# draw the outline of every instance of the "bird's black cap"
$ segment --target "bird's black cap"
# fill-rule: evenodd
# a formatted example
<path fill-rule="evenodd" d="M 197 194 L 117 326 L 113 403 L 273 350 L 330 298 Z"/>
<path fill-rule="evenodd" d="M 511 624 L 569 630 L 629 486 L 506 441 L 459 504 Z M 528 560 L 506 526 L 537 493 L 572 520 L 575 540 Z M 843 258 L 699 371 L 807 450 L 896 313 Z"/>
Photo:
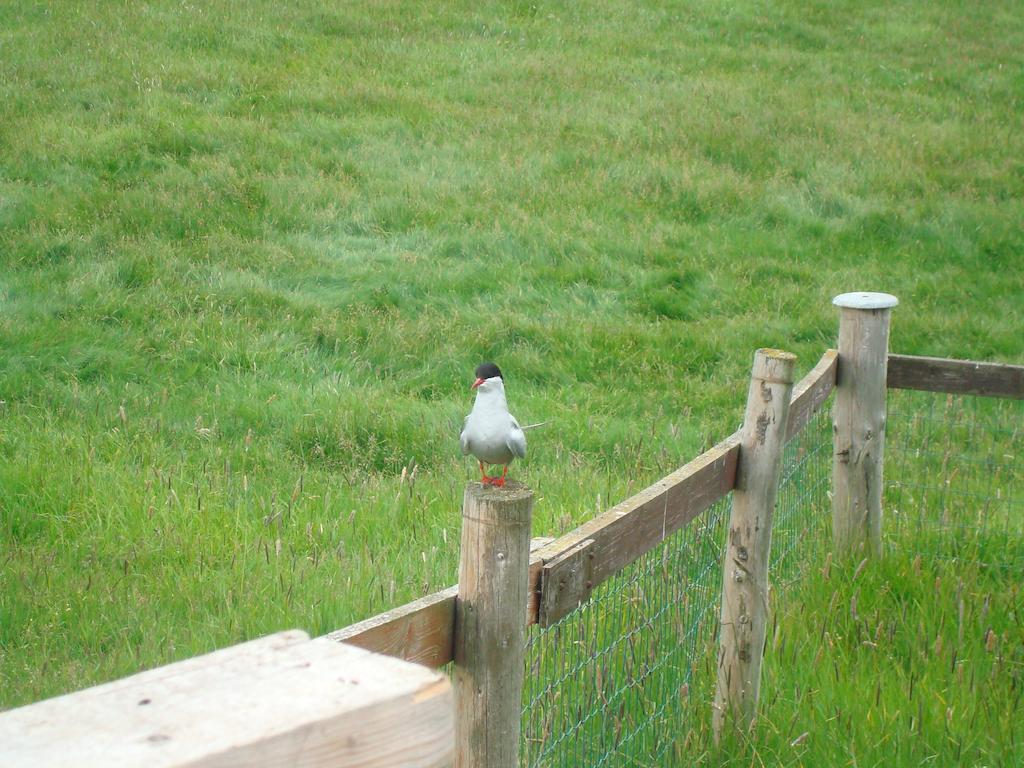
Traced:
<path fill-rule="evenodd" d="M 495 377 L 503 378 L 500 370 L 496 364 L 492 362 L 483 362 L 476 369 L 475 374 L 478 379 L 484 380 Z"/>

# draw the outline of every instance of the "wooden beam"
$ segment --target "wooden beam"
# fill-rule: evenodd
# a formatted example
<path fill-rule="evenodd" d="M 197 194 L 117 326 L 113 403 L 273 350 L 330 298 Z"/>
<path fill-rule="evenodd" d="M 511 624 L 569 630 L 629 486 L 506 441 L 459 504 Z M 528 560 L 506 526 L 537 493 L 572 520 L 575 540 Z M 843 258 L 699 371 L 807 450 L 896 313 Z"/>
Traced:
<path fill-rule="evenodd" d="M 887 388 L 896 388 L 958 394 L 966 394 L 1018 399 L 1024 399 L 1024 366 L 995 363 L 890 354 L 888 358 Z"/>
<path fill-rule="evenodd" d="M 594 555 L 591 549 L 594 540 L 587 539 L 558 557 L 544 563 L 541 579 L 541 600 L 539 610 L 538 623 L 543 627 L 549 626 L 570 613 L 589 598 L 593 588 L 592 574 Z"/>
<path fill-rule="evenodd" d="M 527 622 L 538 622 L 541 582 L 544 563 L 554 560 L 588 539 L 593 540 L 587 551 L 593 553 L 590 578 L 591 588 L 597 586 L 687 524 L 730 491 L 734 484 L 739 445 L 739 433 L 735 433 L 685 465 L 637 494 L 559 538 L 536 553 L 531 563 L 529 577 L 530 602 L 527 609 Z"/>
<path fill-rule="evenodd" d="M 458 589 L 456 585 L 327 634 L 327 638 L 430 667 L 437 668 L 452 661 L 454 652 L 455 605 Z M 554 537 L 534 537 L 530 545 L 532 553 L 554 542 Z"/>
<path fill-rule="evenodd" d="M 450 764 L 454 740 L 452 690 L 444 674 L 323 639 L 311 640 L 302 632 L 289 631 L 0 714 L 0 766 L 51 768 L 73 765 L 77 768 L 145 766 L 149 768 L 223 768 L 227 766 L 321 768 L 409 766 L 433 767 Z"/>
<path fill-rule="evenodd" d="M 799 382 L 794 386 L 789 411 L 785 442 L 788 442 L 800 433 L 820 407 L 827 399 L 835 387 L 838 357 L 838 350 L 830 349 L 825 352 L 815 367 Z"/>
<path fill-rule="evenodd" d="M 591 588 L 605 580 L 691 521 L 732 489 L 739 447 L 738 431 L 658 482 L 556 540 L 534 539 L 534 544 L 543 544 L 531 556 L 528 574 L 528 595 L 524 618 L 526 625 L 538 623 L 542 574 L 545 562 L 552 562 L 588 539 L 594 539 L 594 563 L 591 574 Z M 328 634 L 327 638 L 434 667 L 439 667 L 453 660 L 456 585 L 444 590 Z"/>
<path fill-rule="evenodd" d="M 327 634 L 327 638 L 430 667 L 437 668 L 451 661 L 453 657 L 456 595 L 459 587 L 454 586 L 378 615 Z"/>

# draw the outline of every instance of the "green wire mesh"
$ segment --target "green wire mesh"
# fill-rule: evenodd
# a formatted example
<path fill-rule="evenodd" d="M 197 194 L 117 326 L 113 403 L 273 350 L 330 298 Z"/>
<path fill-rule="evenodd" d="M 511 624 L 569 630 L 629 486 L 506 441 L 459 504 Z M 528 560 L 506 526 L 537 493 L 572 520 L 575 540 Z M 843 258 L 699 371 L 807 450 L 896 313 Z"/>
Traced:
<path fill-rule="evenodd" d="M 1019 574 L 1024 566 L 1024 452 L 1020 446 L 1024 433 L 1024 401 L 912 391 L 889 392 L 885 466 L 884 533 L 890 549 L 903 548 L 901 541 L 912 541 L 914 551 L 924 555 L 971 559 L 984 567 L 1006 569 Z"/>
<path fill-rule="evenodd" d="M 673 746 L 665 733 L 676 733 L 692 707 L 689 684 L 696 671 L 692 665 L 705 657 L 705 645 L 717 621 L 721 547 L 729 506 L 724 499 L 682 530 L 595 589 L 591 601 L 549 628 L 531 628 L 526 647 L 522 755 L 526 766 L 556 766 L 649 765 Z"/>
<path fill-rule="evenodd" d="M 815 564 L 820 566 L 831 546 L 831 503 L 832 447 L 831 399 L 819 408 L 804 429 L 786 445 L 773 524 L 769 580 L 772 591 L 780 592 L 789 584 L 799 580 L 807 566 Z"/>
<path fill-rule="evenodd" d="M 522 760 L 524 766 L 644 766 L 682 763 L 688 734 L 710 717 L 721 583 L 721 557 L 729 511 L 728 497 L 595 590 L 592 600 L 548 629 L 530 628 L 526 651 Z M 890 390 L 888 400 L 883 528 L 888 544 L 919 555 L 967 558 L 1018 574 L 1024 566 L 1024 401 Z M 832 434 L 829 402 L 823 405 L 800 434 L 787 445 L 774 521 L 770 581 L 775 600 L 799 599 L 794 586 L 809 567 L 821 567 L 831 546 L 831 510 Z"/>
<path fill-rule="evenodd" d="M 525 766 L 644 766 L 681 763 L 688 734 L 701 718 L 708 719 L 716 671 L 714 665 L 721 585 L 721 560 L 729 511 L 728 496 L 594 591 L 591 601 L 549 628 L 531 627 L 526 647 L 522 759 Z M 814 557 L 825 544 L 828 528 L 827 501 L 831 456 L 831 430 L 827 415 L 820 411 L 787 447 L 776 515 L 773 549 L 773 578 L 797 579 L 808 554 Z"/>

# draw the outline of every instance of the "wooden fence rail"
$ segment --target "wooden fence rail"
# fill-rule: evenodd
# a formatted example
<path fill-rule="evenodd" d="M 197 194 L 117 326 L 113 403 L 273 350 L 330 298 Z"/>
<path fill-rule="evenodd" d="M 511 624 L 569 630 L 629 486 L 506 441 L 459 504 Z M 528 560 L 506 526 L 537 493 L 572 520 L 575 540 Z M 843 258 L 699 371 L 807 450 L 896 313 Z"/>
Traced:
<path fill-rule="evenodd" d="M 887 387 L 955 394 L 964 394 L 1017 399 L 1024 399 L 1024 366 L 982 362 L 889 354 Z"/>
<path fill-rule="evenodd" d="M 452 689 L 445 675 L 422 667 L 322 639 L 310 640 L 304 632 L 288 631 L 0 714 L 0 766 L 7 768 L 121 768 L 208 768 L 234 766 L 257 768 L 397 768 L 438 768 L 452 763 L 454 739 Z"/>

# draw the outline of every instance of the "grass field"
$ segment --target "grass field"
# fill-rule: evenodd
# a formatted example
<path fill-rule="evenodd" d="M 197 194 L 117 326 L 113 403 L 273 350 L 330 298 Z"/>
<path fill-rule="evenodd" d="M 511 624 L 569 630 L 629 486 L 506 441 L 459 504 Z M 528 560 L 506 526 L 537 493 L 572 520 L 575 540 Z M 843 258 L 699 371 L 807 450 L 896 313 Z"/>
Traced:
<path fill-rule="evenodd" d="M 898 2 L 494 3 L 299 2 L 6 3 L 0 8 L 0 705 L 10 707 L 286 627 L 322 633 L 454 581 L 459 499 L 475 468 L 458 454 L 457 430 L 471 403 L 472 368 L 492 358 L 505 370 L 513 412 L 524 422 L 551 422 L 530 435 L 530 457 L 512 472 L 536 488 L 535 533 L 558 533 L 674 467 L 738 425 L 753 349 L 771 345 L 797 352 L 805 370 L 836 337 L 832 295 L 859 288 L 898 294 L 891 341 L 897 352 L 1024 361 L 1024 17 L 1017 3 Z"/>

